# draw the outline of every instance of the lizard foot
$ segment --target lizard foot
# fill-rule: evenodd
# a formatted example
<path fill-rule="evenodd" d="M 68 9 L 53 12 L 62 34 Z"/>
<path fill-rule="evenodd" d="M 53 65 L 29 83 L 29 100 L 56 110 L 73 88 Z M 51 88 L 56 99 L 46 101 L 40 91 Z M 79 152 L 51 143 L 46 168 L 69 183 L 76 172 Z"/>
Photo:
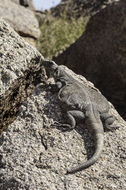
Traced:
<path fill-rule="evenodd" d="M 113 125 L 105 125 L 105 128 L 110 131 L 113 131 L 119 128 L 121 126 Z"/>

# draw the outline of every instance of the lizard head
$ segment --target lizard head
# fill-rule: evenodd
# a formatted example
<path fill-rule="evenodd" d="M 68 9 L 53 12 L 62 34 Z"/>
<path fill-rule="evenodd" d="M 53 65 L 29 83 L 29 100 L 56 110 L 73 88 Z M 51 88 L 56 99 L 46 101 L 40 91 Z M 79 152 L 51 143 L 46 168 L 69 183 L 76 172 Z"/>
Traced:
<path fill-rule="evenodd" d="M 58 65 L 53 61 L 46 60 L 42 62 L 42 65 L 45 67 L 47 76 L 49 77 L 53 77 L 52 76 L 54 77 L 55 74 L 58 69 Z"/>
<path fill-rule="evenodd" d="M 65 81 L 63 82 L 70 81 L 70 76 L 67 74 L 62 66 L 59 66 L 53 61 L 46 60 L 42 62 L 42 65 L 45 67 L 46 71 L 47 77 L 50 77 L 48 78 L 52 77 L 56 80 L 59 79 L 63 81 L 61 82 Z"/>

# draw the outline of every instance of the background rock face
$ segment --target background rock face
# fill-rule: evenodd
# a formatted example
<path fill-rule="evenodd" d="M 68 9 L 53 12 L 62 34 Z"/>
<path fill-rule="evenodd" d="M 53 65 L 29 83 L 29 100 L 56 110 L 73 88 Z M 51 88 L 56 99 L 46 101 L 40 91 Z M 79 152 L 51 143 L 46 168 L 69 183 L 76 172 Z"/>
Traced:
<path fill-rule="evenodd" d="M 34 87 L 33 83 L 35 83 L 40 80 L 39 78 L 39 74 L 41 75 L 41 70 L 40 73 L 39 73 L 40 67 L 39 69 L 39 64 L 40 58 L 43 59 L 43 58 L 36 49 L 31 48 L 31 46 L 26 42 L 6 23 L 2 20 L 0 20 L 0 132 L 5 128 L 7 127 L 8 123 L 12 122 L 20 105 L 21 105 L 22 100 L 23 102 L 31 92 Z"/>
<path fill-rule="evenodd" d="M 37 20 L 34 14 L 34 12 L 26 8 L 11 1 L 5 0 L 4 1 L 0 1 L 0 17 L 4 18 L 17 32 L 29 42 L 34 45 L 35 45 L 35 39 L 37 39 L 40 35 L 39 25 Z"/>
<path fill-rule="evenodd" d="M 64 64 L 73 70 L 83 75 L 93 82 L 103 93 L 118 109 L 122 115 L 122 116 L 126 118 L 125 112 L 126 108 L 126 66 L 126 39 L 125 35 L 126 27 L 126 0 L 122 0 L 117 3 L 113 4 L 102 10 L 91 18 L 87 25 L 85 33 L 73 44 L 69 48 L 56 58 L 54 60 L 59 64 Z"/>
<path fill-rule="evenodd" d="M 69 16 L 76 16 L 78 17 L 83 16 L 90 15 L 95 13 L 106 6 L 107 5 L 113 3 L 111 2 L 116 2 L 120 0 L 62 0 L 60 4 L 57 6 L 51 9 L 53 15 L 58 16 L 61 14 L 65 13 L 66 14 Z"/>
<path fill-rule="evenodd" d="M 94 144 L 91 134 L 87 132 L 84 124 L 78 125 L 76 129 L 69 132 L 62 132 L 54 126 L 54 121 L 63 122 L 63 117 L 57 99 L 57 95 L 52 93 L 47 90 L 46 86 L 38 85 L 31 96 L 24 102 L 16 119 L 0 137 L 0 189 L 8 188 L 12 187 L 16 189 L 29 190 L 74 190 L 80 190 L 84 189 L 87 190 L 91 189 L 95 190 L 102 189 L 106 190 L 109 189 L 116 189 L 121 190 L 126 188 L 125 179 L 125 169 L 126 165 L 125 160 L 125 152 L 126 148 L 125 139 L 126 141 L 125 123 L 111 105 L 111 112 L 115 115 L 117 124 L 121 127 L 116 131 L 105 133 L 105 143 L 102 155 L 96 164 L 89 168 L 81 172 L 70 175 L 65 175 L 66 169 L 74 166 L 81 162 L 84 162 L 87 158 L 93 154 L 94 150 Z M 76 75 L 67 69 L 67 72 L 72 75 L 78 80 L 92 86 L 86 79 L 77 77 Z"/>

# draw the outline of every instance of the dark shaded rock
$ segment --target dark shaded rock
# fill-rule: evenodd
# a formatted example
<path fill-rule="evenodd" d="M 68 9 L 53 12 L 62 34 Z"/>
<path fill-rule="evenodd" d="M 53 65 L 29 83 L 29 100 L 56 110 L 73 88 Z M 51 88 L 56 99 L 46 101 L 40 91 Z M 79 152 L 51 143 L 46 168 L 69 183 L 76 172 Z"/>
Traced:
<path fill-rule="evenodd" d="M 59 16 L 64 14 L 68 16 L 74 16 L 78 17 L 83 16 L 91 15 L 106 7 L 106 5 L 111 4 L 113 2 L 119 1 L 117 0 L 62 0 L 60 4 L 55 7 L 51 9 L 52 14 L 55 16 Z"/>
<path fill-rule="evenodd" d="M 35 9 L 34 8 L 32 0 L 9 0 L 15 3 L 23 6 L 31 9 Z"/>
<path fill-rule="evenodd" d="M 58 64 L 64 64 L 76 72 L 85 76 L 95 84 L 103 93 L 116 107 L 120 112 L 125 119 L 126 117 L 125 113 L 126 107 L 126 65 L 126 39 L 125 35 L 126 31 L 126 20 L 125 22 L 126 14 L 126 0 L 120 0 L 120 1 L 109 6 L 102 10 L 98 13 L 96 15 L 92 16 L 87 25 L 86 30 L 80 38 L 60 55 L 54 59 Z"/>
<path fill-rule="evenodd" d="M 0 184 L 0 189 L 3 190 L 19 190 L 20 189 L 29 190 L 29 186 L 21 184 L 12 177 L 13 178 L 11 178 L 8 180 L 2 180 L 2 182 Z"/>
<path fill-rule="evenodd" d="M 2 158 L 3 158 L 2 154 L 0 154 L 0 170 L 1 168 L 5 168 L 5 166 L 6 164 L 2 162 Z"/>
<path fill-rule="evenodd" d="M 19 2 L 21 3 L 19 4 L 25 7 L 28 7 L 29 5 L 29 0 L 20 0 Z"/>

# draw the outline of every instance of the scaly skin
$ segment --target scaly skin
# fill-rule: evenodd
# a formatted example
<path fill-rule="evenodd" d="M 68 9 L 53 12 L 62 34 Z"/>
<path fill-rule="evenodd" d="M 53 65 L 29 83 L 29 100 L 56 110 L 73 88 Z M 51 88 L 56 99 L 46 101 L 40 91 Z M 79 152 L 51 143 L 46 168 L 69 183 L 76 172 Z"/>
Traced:
<path fill-rule="evenodd" d="M 81 164 L 76 167 L 69 170 L 67 170 L 67 174 L 74 173 L 78 171 L 80 171 L 87 168 L 92 165 L 97 161 L 101 154 L 103 148 L 104 138 L 104 132 L 102 123 L 99 116 L 99 113 L 96 114 L 96 110 L 93 110 L 93 106 L 92 108 L 91 104 L 86 112 L 86 117 L 85 121 L 88 128 L 91 129 L 95 137 L 96 142 L 95 143 L 95 152 L 93 156 L 86 162 Z"/>
<path fill-rule="evenodd" d="M 102 151 L 104 139 L 104 133 L 103 126 L 102 122 L 104 121 L 105 126 L 109 128 L 110 128 L 112 123 L 114 122 L 114 118 L 110 115 L 108 114 L 109 108 L 109 106 L 107 100 L 99 93 L 82 84 L 79 82 L 66 72 L 63 70 L 62 66 L 58 66 L 55 62 L 46 61 L 45 60 L 44 65 L 48 74 L 54 78 L 56 84 L 52 86 L 54 90 L 58 89 L 58 98 L 63 109 L 66 110 L 66 115 L 68 119 L 68 124 L 63 124 L 60 126 L 65 127 L 71 129 L 75 128 L 76 124 L 76 120 L 85 120 L 86 125 L 88 129 L 92 131 L 95 137 L 96 141 L 96 147 L 94 155 L 86 162 L 70 170 L 67 170 L 67 174 L 74 173 L 78 171 L 80 171 L 87 168 L 96 162 L 100 156 Z"/>

